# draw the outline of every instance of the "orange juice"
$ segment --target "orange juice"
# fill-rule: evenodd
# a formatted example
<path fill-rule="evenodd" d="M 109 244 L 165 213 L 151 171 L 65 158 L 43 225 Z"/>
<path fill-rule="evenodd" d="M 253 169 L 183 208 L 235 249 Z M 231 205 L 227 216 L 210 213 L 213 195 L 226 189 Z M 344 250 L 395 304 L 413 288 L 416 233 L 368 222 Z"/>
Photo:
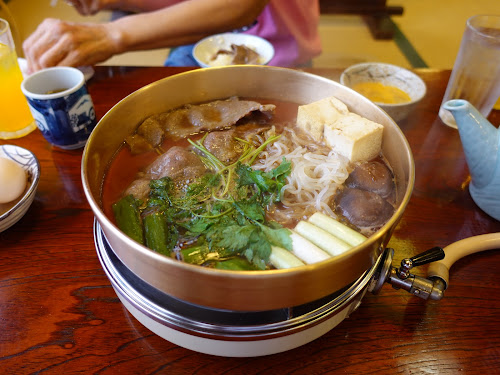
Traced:
<path fill-rule="evenodd" d="M 16 52 L 7 45 L 0 43 L 0 135 L 0 139 L 18 138 L 27 134 L 37 127 L 30 112 L 27 101 L 22 92 L 20 86 L 23 79 L 17 60 Z"/>

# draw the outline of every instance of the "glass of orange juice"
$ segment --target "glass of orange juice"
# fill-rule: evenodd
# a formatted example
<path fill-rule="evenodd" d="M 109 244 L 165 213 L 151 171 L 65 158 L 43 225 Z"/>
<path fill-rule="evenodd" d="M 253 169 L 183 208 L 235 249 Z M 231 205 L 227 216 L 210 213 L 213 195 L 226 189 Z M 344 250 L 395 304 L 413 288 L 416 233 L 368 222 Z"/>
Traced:
<path fill-rule="evenodd" d="M 8 139 L 21 137 L 31 132 L 37 127 L 29 109 L 27 101 L 20 88 L 23 77 L 17 61 L 17 57 L 10 28 L 8 22 L 0 18 L 0 139 Z"/>

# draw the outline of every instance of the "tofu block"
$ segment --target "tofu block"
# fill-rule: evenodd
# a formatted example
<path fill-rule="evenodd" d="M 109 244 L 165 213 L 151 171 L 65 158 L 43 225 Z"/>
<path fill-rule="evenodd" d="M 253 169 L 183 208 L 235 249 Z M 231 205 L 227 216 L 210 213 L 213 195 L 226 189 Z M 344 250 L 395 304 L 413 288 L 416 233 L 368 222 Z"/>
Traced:
<path fill-rule="evenodd" d="M 340 154 L 348 158 L 351 162 L 366 161 L 372 159 L 378 155 L 381 150 L 383 130 L 383 125 L 374 122 L 349 111 L 346 105 L 341 101 L 334 97 L 328 97 L 306 105 L 299 106 L 297 116 L 297 125 L 312 137 L 315 141 L 324 143 Z"/>
<path fill-rule="evenodd" d="M 349 113 L 347 106 L 342 102 L 334 97 L 328 97 L 306 105 L 299 106 L 297 116 L 297 125 L 310 135 L 316 142 L 324 142 L 324 130 L 325 124 L 334 122 L 341 116 Z"/>
<path fill-rule="evenodd" d="M 372 159 L 378 155 L 381 150 L 383 130 L 383 125 L 377 123 L 360 116 L 354 113 L 349 114 L 342 116 L 335 121 L 325 125 L 324 130 L 324 140 L 327 145 L 340 154 L 348 158 L 351 162 L 364 161 Z"/>

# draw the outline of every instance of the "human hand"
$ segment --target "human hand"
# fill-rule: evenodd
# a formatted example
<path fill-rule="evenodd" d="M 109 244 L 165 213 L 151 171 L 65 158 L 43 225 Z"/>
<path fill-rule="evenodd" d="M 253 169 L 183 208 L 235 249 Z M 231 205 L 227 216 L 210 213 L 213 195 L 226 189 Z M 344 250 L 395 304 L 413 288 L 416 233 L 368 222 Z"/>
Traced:
<path fill-rule="evenodd" d="M 55 19 L 45 19 L 31 35 L 24 41 L 23 46 L 25 56 L 28 62 L 28 71 L 33 72 L 44 68 L 58 65 L 73 66 L 92 65 L 105 60 L 117 53 L 119 53 L 115 35 L 109 24 L 105 23 L 101 24 L 79 23 L 67 22 Z"/>

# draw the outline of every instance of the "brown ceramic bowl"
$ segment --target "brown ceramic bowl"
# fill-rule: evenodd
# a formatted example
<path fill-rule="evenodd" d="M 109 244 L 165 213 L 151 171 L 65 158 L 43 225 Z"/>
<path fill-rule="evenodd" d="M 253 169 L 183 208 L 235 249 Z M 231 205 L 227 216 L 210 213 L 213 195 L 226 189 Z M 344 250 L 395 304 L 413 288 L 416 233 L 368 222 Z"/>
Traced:
<path fill-rule="evenodd" d="M 374 104 L 354 91 L 333 81 L 311 74 L 296 70 L 264 66 L 229 66 L 195 70 L 162 79 L 138 90 L 125 98 L 113 107 L 100 121 L 92 133 L 84 150 L 82 162 L 82 178 L 84 190 L 90 205 L 112 249 L 124 264 L 137 276 L 154 287 L 172 296 L 191 303 L 213 308 L 240 311 L 260 311 L 294 306 L 313 301 L 330 294 L 352 283 L 369 270 L 387 243 L 410 198 L 414 182 L 414 162 L 409 145 L 401 130 L 387 114 Z M 383 152 L 395 172 L 397 184 L 397 209 L 388 222 L 364 243 L 339 256 L 316 264 L 285 270 L 257 271 L 224 271 L 187 264 L 159 254 L 137 243 L 120 231 L 104 213 L 101 203 L 101 187 L 108 166 L 126 136 L 134 132 L 139 123 L 148 116 L 189 103 L 195 103 L 236 96 L 269 99 L 305 104 L 333 95 L 344 102 L 350 110 L 384 125 Z"/>

